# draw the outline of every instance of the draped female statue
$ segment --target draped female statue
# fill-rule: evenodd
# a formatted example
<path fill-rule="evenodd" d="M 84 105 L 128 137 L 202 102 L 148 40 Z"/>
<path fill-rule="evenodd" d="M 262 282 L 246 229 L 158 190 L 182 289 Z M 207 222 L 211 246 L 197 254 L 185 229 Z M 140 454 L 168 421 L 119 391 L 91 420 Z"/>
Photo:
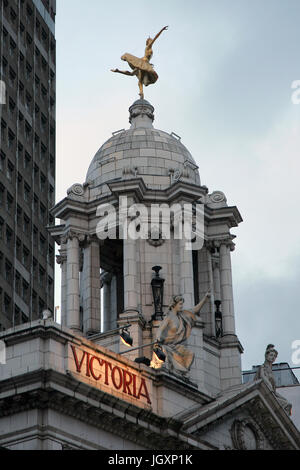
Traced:
<path fill-rule="evenodd" d="M 143 58 L 139 58 L 126 52 L 121 58 L 122 60 L 127 62 L 132 71 L 122 71 L 118 69 L 113 69 L 110 71 L 114 72 L 119 73 L 130 76 L 135 76 L 138 78 L 139 94 L 141 99 L 144 99 L 144 95 L 143 86 L 147 86 L 156 82 L 158 78 L 158 76 L 153 67 L 153 64 L 149 64 L 153 54 L 152 47 L 155 41 L 156 41 L 163 31 L 168 29 L 168 26 L 165 26 L 153 39 L 149 37 L 146 42 L 145 54 Z"/>
<path fill-rule="evenodd" d="M 278 355 L 278 353 L 273 344 L 269 344 L 266 349 L 265 356 L 265 360 L 264 364 L 259 367 L 254 378 L 256 380 L 262 379 L 273 392 L 277 399 L 288 415 L 292 414 L 291 413 L 292 406 L 285 397 L 279 394 L 276 390 L 276 384 L 273 372 L 272 366 L 276 359 Z"/>
<path fill-rule="evenodd" d="M 197 320 L 197 315 L 206 302 L 210 297 L 209 291 L 200 302 L 195 307 L 190 310 L 183 310 L 184 298 L 180 295 L 174 296 L 173 301 L 170 305 L 168 315 L 163 321 L 159 329 L 157 338 L 167 356 L 170 371 L 182 375 L 187 375 L 194 360 L 194 353 L 186 347 L 186 340 L 190 337 L 192 328 Z"/>

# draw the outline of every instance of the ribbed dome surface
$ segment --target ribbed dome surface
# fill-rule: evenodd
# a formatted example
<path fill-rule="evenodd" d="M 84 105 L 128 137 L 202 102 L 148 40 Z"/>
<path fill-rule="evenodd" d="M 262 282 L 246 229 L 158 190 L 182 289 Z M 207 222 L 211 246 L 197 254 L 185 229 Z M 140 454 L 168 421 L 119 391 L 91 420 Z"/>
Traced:
<path fill-rule="evenodd" d="M 152 124 L 154 108 L 146 100 L 138 100 L 130 107 L 130 116 L 131 128 L 114 135 L 106 142 L 102 146 L 96 154 L 88 170 L 86 179 L 94 188 L 116 179 L 143 178 L 146 185 L 152 189 L 165 189 L 180 178 L 193 184 L 200 184 L 200 180 L 197 165 L 189 152 L 179 139 L 165 132 L 153 128 Z"/>

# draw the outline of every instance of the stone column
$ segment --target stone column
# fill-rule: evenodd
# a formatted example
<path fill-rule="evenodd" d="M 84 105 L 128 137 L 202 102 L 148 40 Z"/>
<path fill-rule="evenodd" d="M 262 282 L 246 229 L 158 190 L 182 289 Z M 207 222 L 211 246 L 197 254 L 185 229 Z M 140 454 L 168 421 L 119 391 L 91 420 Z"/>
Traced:
<path fill-rule="evenodd" d="M 213 254 L 212 257 L 213 276 L 214 282 L 214 286 L 215 300 L 221 300 L 221 296 L 220 279 L 220 266 L 219 257 L 217 254 Z"/>
<path fill-rule="evenodd" d="M 88 237 L 83 250 L 83 269 L 82 273 L 83 289 L 82 293 L 83 303 L 83 330 L 85 334 L 92 334 L 99 333 L 101 329 L 101 312 L 100 291 L 101 287 L 100 280 L 100 249 L 99 240 Z"/>
<path fill-rule="evenodd" d="M 124 299 L 124 311 L 133 311 L 138 312 L 137 280 L 137 262 L 136 257 L 137 245 L 137 241 L 129 238 L 124 240 Z"/>
<path fill-rule="evenodd" d="M 201 300 L 211 287 L 210 281 L 209 266 L 209 257 L 208 255 L 209 247 L 206 242 L 202 249 L 198 251 L 198 271 L 199 293 L 199 299 Z M 211 310 L 210 303 L 206 302 L 201 311 L 201 317 L 205 324 L 205 334 L 209 335 L 212 334 L 210 326 L 211 324 Z"/>
<path fill-rule="evenodd" d="M 66 303 L 67 297 L 67 249 L 66 245 L 61 245 L 61 249 L 59 251 L 60 254 L 56 257 L 57 262 L 61 267 L 61 325 L 66 327 L 67 321 L 66 315 L 67 311 L 67 307 Z"/>
<path fill-rule="evenodd" d="M 74 330 L 76 332 L 81 332 L 80 317 L 80 301 L 79 278 L 79 265 L 80 259 L 79 246 L 79 242 L 84 240 L 84 235 L 70 231 L 67 238 L 67 316 L 67 327 Z"/>
<path fill-rule="evenodd" d="M 214 301 L 216 297 L 215 296 L 214 282 L 213 273 L 212 254 L 210 249 L 208 249 L 207 253 L 208 267 L 209 283 L 211 296 L 210 299 L 209 307 L 210 311 L 210 326 L 211 326 L 210 330 L 210 334 L 215 337 L 215 308 Z"/>
<path fill-rule="evenodd" d="M 111 284 L 111 293 L 110 291 L 111 297 L 110 302 L 111 308 L 110 325 L 110 329 L 114 329 L 117 328 L 118 311 L 117 300 L 117 276 L 115 273 L 112 275 Z"/>
<path fill-rule="evenodd" d="M 232 279 L 231 262 L 231 258 L 230 251 L 234 249 L 234 244 L 230 238 L 220 242 L 220 281 L 221 299 L 222 303 L 221 308 L 223 320 L 223 336 L 231 335 L 235 335 L 235 326 L 234 309 L 233 298 Z"/>
<path fill-rule="evenodd" d="M 179 264 L 180 286 L 180 294 L 182 294 L 185 302 L 183 307 L 188 309 L 194 306 L 195 302 L 194 295 L 193 267 L 192 250 L 186 250 L 186 241 L 183 237 L 183 239 L 179 241 L 180 265 Z"/>
<path fill-rule="evenodd" d="M 102 324 L 103 332 L 107 332 L 110 328 L 111 306 L 111 283 L 112 277 L 111 273 L 105 271 L 101 273 L 101 281 L 103 288 L 103 317 Z"/>

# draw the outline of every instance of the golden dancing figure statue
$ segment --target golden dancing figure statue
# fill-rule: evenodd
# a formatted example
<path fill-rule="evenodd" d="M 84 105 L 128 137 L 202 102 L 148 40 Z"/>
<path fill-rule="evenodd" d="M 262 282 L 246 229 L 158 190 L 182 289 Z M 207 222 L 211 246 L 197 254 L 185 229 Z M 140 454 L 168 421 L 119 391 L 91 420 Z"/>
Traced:
<path fill-rule="evenodd" d="M 152 47 L 155 41 L 156 41 L 163 31 L 168 29 L 168 26 L 165 26 L 153 39 L 149 37 L 146 42 L 145 54 L 143 58 L 138 58 L 128 53 L 126 53 L 120 58 L 124 61 L 126 61 L 132 70 L 132 72 L 128 71 L 122 71 L 118 69 L 111 69 L 112 72 L 120 73 L 125 75 L 134 76 L 138 77 L 139 92 L 140 98 L 144 100 L 144 95 L 143 86 L 147 86 L 156 82 L 158 78 L 157 74 L 153 68 L 153 64 L 149 64 L 153 54 Z"/>

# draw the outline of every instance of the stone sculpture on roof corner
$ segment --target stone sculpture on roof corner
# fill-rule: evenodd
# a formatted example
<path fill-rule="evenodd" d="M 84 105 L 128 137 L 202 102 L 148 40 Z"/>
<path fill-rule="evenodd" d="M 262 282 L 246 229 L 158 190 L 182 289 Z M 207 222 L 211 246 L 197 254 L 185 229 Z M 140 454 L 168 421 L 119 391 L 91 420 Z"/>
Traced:
<path fill-rule="evenodd" d="M 278 355 L 278 351 L 275 348 L 273 344 L 269 344 L 266 349 L 265 354 L 265 360 L 263 364 L 258 369 L 255 376 L 255 380 L 262 379 L 273 392 L 281 406 L 282 406 L 288 415 L 291 415 L 292 405 L 281 395 L 276 391 L 276 384 L 272 368 L 272 365 L 275 361 Z"/>

